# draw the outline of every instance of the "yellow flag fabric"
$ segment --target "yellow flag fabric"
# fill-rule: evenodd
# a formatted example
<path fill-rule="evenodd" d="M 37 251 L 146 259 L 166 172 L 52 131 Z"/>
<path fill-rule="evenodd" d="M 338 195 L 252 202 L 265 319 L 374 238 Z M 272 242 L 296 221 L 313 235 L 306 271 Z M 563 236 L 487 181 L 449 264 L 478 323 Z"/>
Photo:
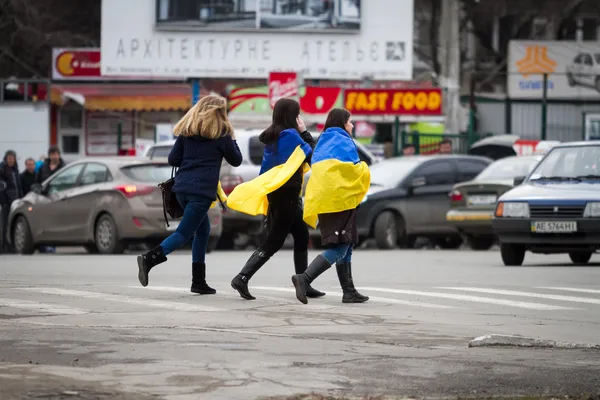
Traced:
<path fill-rule="evenodd" d="M 221 184 L 220 180 L 218 183 L 217 192 L 217 200 L 212 203 L 210 207 L 211 208 L 215 207 L 219 202 L 219 201 L 225 203 L 227 200 L 227 196 L 223 190 Z"/>
<path fill-rule="evenodd" d="M 279 188 L 288 181 L 299 168 L 304 164 L 303 174 L 311 169 L 305 164 L 306 154 L 302 147 L 299 144 L 285 163 L 274 167 L 250 181 L 237 185 L 227 199 L 227 207 L 233 210 L 254 216 L 267 214 L 268 206 L 267 194 L 271 193 Z"/>
<path fill-rule="evenodd" d="M 306 189 L 304 200 L 304 208 L 303 219 L 309 226 L 316 228 L 318 214 L 335 213 L 355 209 L 362 201 L 370 186 L 370 173 L 368 165 L 359 159 L 355 144 L 347 132 L 339 128 L 331 128 L 322 133 L 312 157 L 311 174 Z"/>

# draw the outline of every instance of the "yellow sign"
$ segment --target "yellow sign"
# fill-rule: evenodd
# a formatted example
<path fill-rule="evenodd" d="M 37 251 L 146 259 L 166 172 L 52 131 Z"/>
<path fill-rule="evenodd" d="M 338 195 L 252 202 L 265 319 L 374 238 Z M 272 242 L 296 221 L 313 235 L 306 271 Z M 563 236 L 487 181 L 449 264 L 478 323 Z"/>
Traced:
<path fill-rule="evenodd" d="M 535 74 L 550 74 L 556 71 L 557 66 L 557 62 L 550 58 L 547 54 L 548 49 L 547 46 L 539 45 L 526 46 L 526 53 L 524 57 L 518 61 L 516 63 L 517 70 L 526 78 L 530 75 Z"/>

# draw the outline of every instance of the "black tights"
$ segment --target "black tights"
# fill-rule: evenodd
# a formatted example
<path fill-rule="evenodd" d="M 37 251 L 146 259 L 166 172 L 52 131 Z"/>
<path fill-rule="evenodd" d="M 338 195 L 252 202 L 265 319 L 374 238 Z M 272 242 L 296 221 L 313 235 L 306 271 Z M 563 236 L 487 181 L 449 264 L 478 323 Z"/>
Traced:
<path fill-rule="evenodd" d="M 308 228 L 303 219 L 303 211 L 300 200 L 298 189 L 292 188 L 280 188 L 280 189 L 268 195 L 269 205 L 269 209 L 267 215 L 267 235 L 260 247 L 269 258 L 281 249 L 289 233 L 292 234 L 294 241 L 294 253 L 306 252 L 308 248 L 309 235 Z"/>

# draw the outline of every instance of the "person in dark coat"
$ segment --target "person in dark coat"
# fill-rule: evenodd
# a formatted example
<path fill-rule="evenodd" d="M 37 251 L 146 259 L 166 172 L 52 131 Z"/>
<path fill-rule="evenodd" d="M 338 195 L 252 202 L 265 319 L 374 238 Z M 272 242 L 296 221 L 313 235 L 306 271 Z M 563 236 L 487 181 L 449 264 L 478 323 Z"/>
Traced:
<path fill-rule="evenodd" d="M 11 204 L 16 200 L 20 198 L 22 194 L 20 184 L 16 153 L 11 150 L 6 152 L 0 165 L 0 182 L 2 182 L 0 193 L 1 221 L 2 222 L 1 229 L 2 233 L 0 247 L 0 252 L 12 253 L 13 251 L 8 241 L 9 232 L 7 230 L 8 220 Z"/>
<path fill-rule="evenodd" d="M 329 199 L 344 198 L 343 205 L 336 204 L 342 211 L 326 213 L 318 213 L 318 224 L 321 234 L 321 243 L 328 249 L 316 257 L 304 273 L 294 275 L 292 279 L 298 300 L 306 304 L 308 287 L 317 277 L 327 270 L 335 263 L 338 277 L 343 292 L 342 303 L 364 303 L 370 298 L 359 293 L 354 286 L 351 269 L 351 260 L 353 247 L 358 241 L 356 221 L 357 209 L 370 184 L 370 174 L 366 165 L 362 165 L 355 145 L 350 134 L 353 129 L 350 112 L 340 108 L 330 111 L 325 124 L 325 129 L 320 138 L 312 157 L 312 174 L 306 191 L 305 218 L 314 210 L 334 207 L 330 204 L 325 204 Z M 327 152 L 338 157 L 332 161 L 338 161 L 342 164 L 352 163 L 354 169 L 344 168 L 346 182 L 336 182 L 331 179 L 340 179 L 340 170 L 333 172 L 336 164 L 329 163 L 326 168 L 318 169 L 315 165 L 321 161 L 326 163 L 332 159 Z M 341 192 L 333 196 L 322 188 L 329 188 L 333 191 L 338 190 L 348 190 L 348 194 Z M 314 196 L 310 185 L 318 181 L 321 190 L 316 189 Z M 362 196 L 353 196 L 357 191 L 361 192 Z M 349 190 L 353 185 L 357 187 Z M 351 206 L 353 200 L 356 205 Z"/>
<path fill-rule="evenodd" d="M 176 230 L 157 247 L 146 253 L 137 257 L 139 270 L 138 278 L 143 287 L 148 286 L 148 274 L 153 267 L 166 261 L 169 254 L 185 245 L 193 236 L 192 249 L 192 281 L 191 292 L 199 294 L 215 294 L 216 290 L 210 287 L 206 282 L 206 269 L 205 258 L 210 232 L 210 222 L 207 212 L 217 202 L 220 172 L 223 159 L 236 168 L 243 161 L 241 152 L 236 142 L 233 128 L 227 116 L 227 102 L 222 96 L 210 95 L 199 100 L 174 127 L 174 134 L 178 137 L 168 157 L 168 164 L 179 168 L 175 176 L 172 190 L 184 212 L 183 217 Z"/>
<path fill-rule="evenodd" d="M 41 184 L 51 176 L 65 166 L 65 163 L 61 157 L 60 150 L 54 146 L 49 148 L 48 153 L 48 158 L 44 162 L 37 172 L 35 182 Z"/>
<path fill-rule="evenodd" d="M 277 252 L 281 249 L 289 233 L 294 237 L 294 265 L 296 273 L 301 273 L 305 271 L 308 265 L 308 249 L 309 235 L 308 228 L 303 220 L 303 210 L 301 202 L 301 193 L 303 181 L 303 167 L 301 166 L 281 187 L 267 195 L 269 205 L 266 220 L 267 233 L 258 249 L 252 254 L 238 275 L 233 278 L 230 285 L 246 300 L 256 299 L 249 291 L 248 282 L 257 271 Z M 284 146 L 280 146 L 281 142 L 292 136 L 307 149 L 308 155 L 305 162 L 310 162 L 310 155 L 316 144 L 311 134 L 307 131 L 304 123 L 300 117 L 300 105 L 296 100 L 283 98 L 277 101 L 274 107 L 271 126 L 261 133 L 259 139 L 265 146 L 260 174 L 264 173 L 287 162 L 292 154 L 284 154 Z M 326 294 L 308 286 L 307 297 L 320 297 Z"/>
<path fill-rule="evenodd" d="M 28 158 L 25 162 L 25 166 L 26 168 L 24 172 L 20 174 L 20 181 L 22 196 L 24 196 L 30 192 L 32 184 L 34 184 L 36 179 L 35 166 L 36 164 L 34 158 Z"/>

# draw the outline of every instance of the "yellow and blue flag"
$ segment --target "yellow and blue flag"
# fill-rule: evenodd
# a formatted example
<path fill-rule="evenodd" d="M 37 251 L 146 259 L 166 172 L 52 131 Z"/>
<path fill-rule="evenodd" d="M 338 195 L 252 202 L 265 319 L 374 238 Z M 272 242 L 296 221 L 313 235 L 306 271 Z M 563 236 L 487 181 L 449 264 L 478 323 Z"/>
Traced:
<path fill-rule="evenodd" d="M 211 208 L 215 207 L 217 204 L 218 203 L 225 203 L 227 200 L 227 196 L 223 190 L 221 184 L 220 180 L 218 183 L 217 192 L 217 200 L 212 203 L 210 207 Z"/>
<path fill-rule="evenodd" d="M 370 172 L 367 164 L 360 160 L 354 141 L 346 131 L 340 128 L 330 128 L 322 133 L 312 156 L 311 167 L 312 172 L 307 185 L 304 200 L 304 210 L 303 219 L 310 226 L 315 229 L 319 214 L 334 213 L 355 209 L 362 201 L 370 186 Z"/>
<path fill-rule="evenodd" d="M 311 154 L 312 148 L 302 139 L 297 130 L 293 129 L 288 129 L 281 132 L 277 143 L 265 145 L 260 175 L 256 178 L 236 186 L 227 199 L 228 208 L 250 215 L 266 215 L 268 210 L 267 194 L 274 192 L 282 186 L 304 165 L 303 174 L 310 169 L 305 162 L 306 158 Z"/>

